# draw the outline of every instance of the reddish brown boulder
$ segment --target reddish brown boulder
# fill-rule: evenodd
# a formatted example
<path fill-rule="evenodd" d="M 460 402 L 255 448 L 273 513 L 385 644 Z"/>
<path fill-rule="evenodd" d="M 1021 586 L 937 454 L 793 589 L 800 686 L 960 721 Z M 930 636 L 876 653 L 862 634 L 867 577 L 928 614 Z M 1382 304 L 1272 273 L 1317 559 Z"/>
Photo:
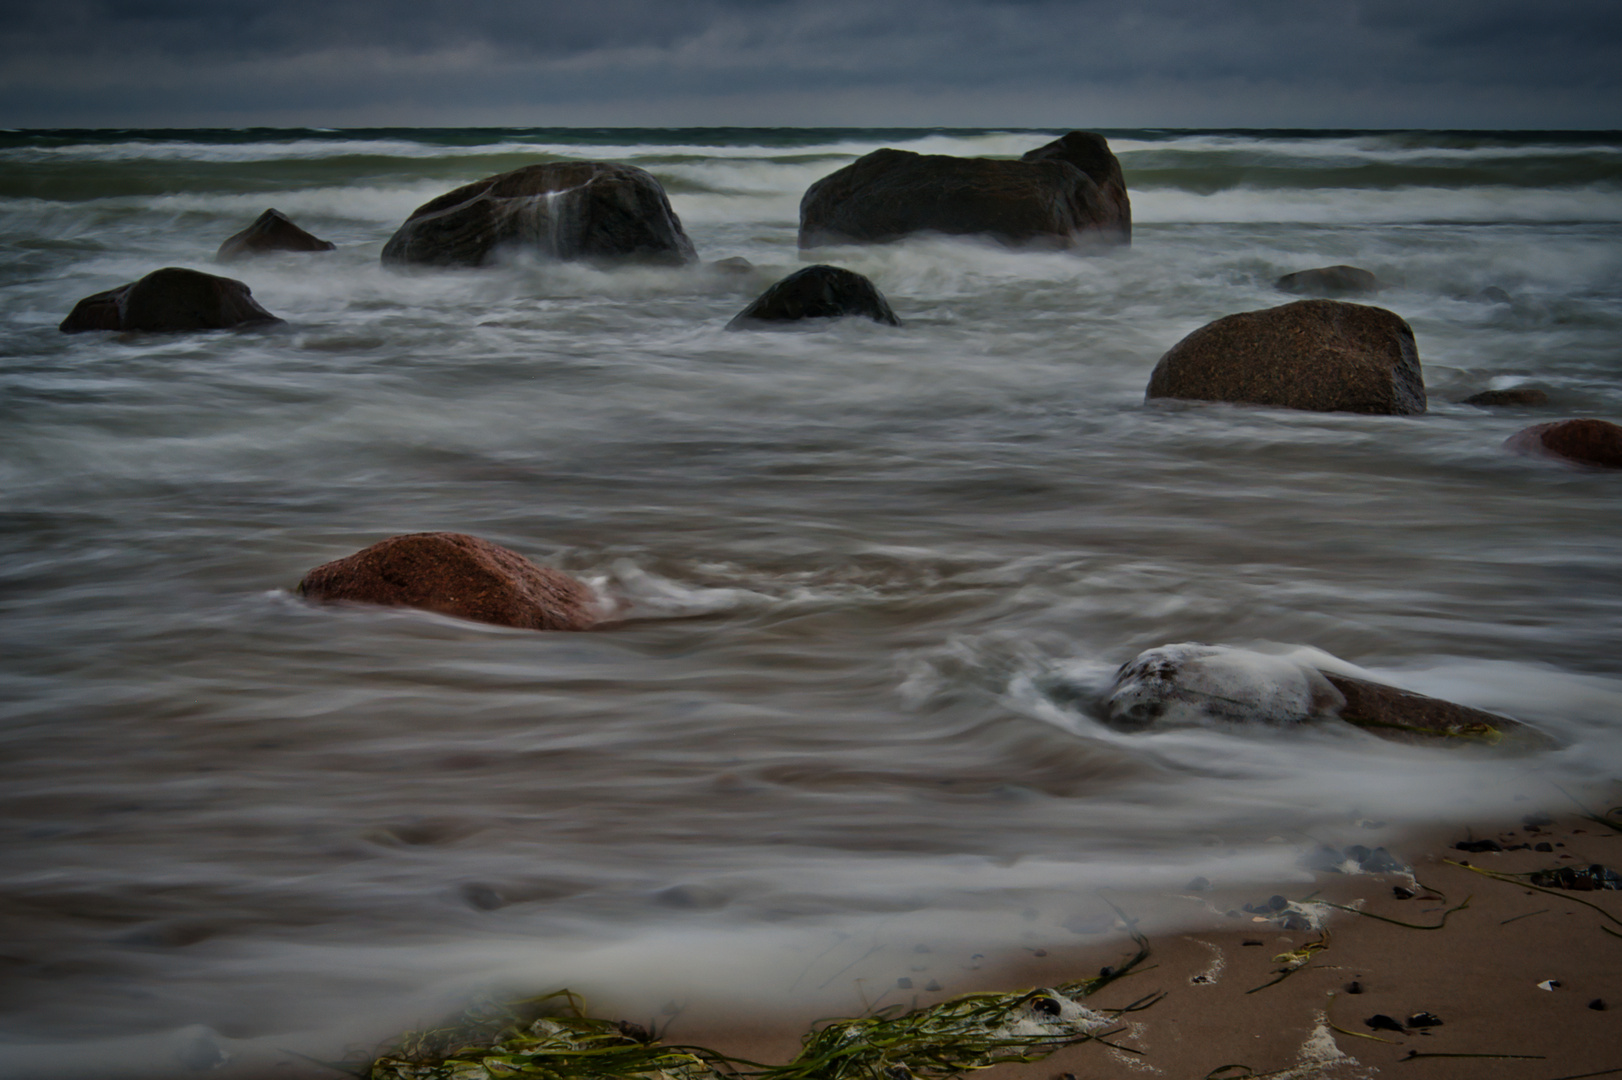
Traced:
<path fill-rule="evenodd" d="M 1496 744 L 1508 739 L 1521 743 L 1543 744 L 1549 740 L 1542 733 L 1512 719 L 1428 696 L 1327 671 L 1320 672 L 1346 700 L 1338 713 L 1340 719 L 1385 738 L 1401 741 L 1428 742 L 1437 739 L 1448 739 Z"/>
<path fill-rule="evenodd" d="M 1119 163 L 1101 135 L 1075 131 L 1016 160 L 927 155 L 888 148 L 875 151 L 812 184 L 803 197 L 800 210 L 799 246 L 803 249 L 832 244 L 889 242 L 918 232 L 985 236 L 1013 246 L 1061 248 L 1130 243 L 1130 205 Z"/>
<path fill-rule="evenodd" d="M 462 186 L 417 208 L 382 249 L 383 263 L 478 266 L 496 259 L 503 250 L 527 250 L 558 261 L 625 262 L 683 265 L 698 259 L 659 181 L 641 168 L 616 163 L 556 162 L 529 166 Z"/>
<path fill-rule="evenodd" d="M 391 537 L 350 556 L 318 566 L 307 573 L 297 588 L 300 595 L 323 602 L 350 602 L 423 609 L 470 620 L 533 630 L 585 630 L 602 619 L 597 598 L 587 586 L 559 571 L 538 566 L 516 553 L 476 537 L 457 533 L 417 533 Z"/>
<path fill-rule="evenodd" d="M 333 243 L 319 239 L 298 226 L 278 210 L 272 208 L 267 210 L 248 227 L 230 237 L 221 244 L 216 256 L 216 262 L 228 262 L 267 252 L 322 252 L 336 250 Z"/>
<path fill-rule="evenodd" d="M 1503 444 L 1508 448 L 1522 454 L 1549 456 L 1580 464 L 1606 468 L 1622 468 L 1622 426 L 1596 419 L 1584 418 L 1534 425 L 1513 435 Z"/>
<path fill-rule="evenodd" d="M 171 267 L 155 271 L 135 282 L 81 299 L 58 328 L 67 333 L 100 330 L 167 332 L 199 331 L 278 323 L 282 321 L 259 305 L 244 282 L 188 269 Z"/>
<path fill-rule="evenodd" d="M 1228 402 L 1312 410 L 1394 415 L 1424 413 L 1427 402 L 1413 331 L 1403 319 L 1386 309 L 1331 300 L 1304 300 L 1269 309 L 1226 316 L 1191 333 L 1160 359 L 1149 380 L 1146 397 Z"/>

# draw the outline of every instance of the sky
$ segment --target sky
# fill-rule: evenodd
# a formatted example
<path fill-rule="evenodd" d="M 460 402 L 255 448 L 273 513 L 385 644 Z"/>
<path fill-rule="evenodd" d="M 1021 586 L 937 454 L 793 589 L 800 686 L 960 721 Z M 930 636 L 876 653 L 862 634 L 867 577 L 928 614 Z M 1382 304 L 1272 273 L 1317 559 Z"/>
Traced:
<path fill-rule="evenodd" d="M 1622 0 L 859 0 L 0 0 L 0 127 L 409 126 L 813 126 L 1622 128 Z"/>

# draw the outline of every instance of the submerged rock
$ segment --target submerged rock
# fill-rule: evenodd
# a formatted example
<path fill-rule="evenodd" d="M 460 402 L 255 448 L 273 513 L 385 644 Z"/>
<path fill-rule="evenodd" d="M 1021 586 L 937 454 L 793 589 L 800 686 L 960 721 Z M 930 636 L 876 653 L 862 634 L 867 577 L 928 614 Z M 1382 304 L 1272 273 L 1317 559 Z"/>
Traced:
<path fill-rule="evenodd" d="M 586 630 L 602 619 L 601 605 L 590 588 L 560 571 L 538 566 L 519 554 L 477 537 L 455 533 L 417 533 L 391 537 L 350 556 L 310 569 L 298 586 L 299 595 L 322 602 L 346 602 L 416 608 L 476 621 L 533 630 Z"/>
<path fill-rule="evenodd" d="M 1548 394 L 1540 389 L 1528 387 L 1517 387 L 1507 389 L 1483 391 L 1461 400 L 1460 404 L 1482 407 L 1527 407 L 1548 404 Z"/>
<path fill-rule="evenodd" d="M 335 250 L 336 245 L 316 237 L 302 229 L 278 210 L 272 208 L 267 210 L 248 227 L 233 235 L 222 243 L 216 255 L 216 262 L 228 262 L 268 252 L 322 252 Z"/>
<path fill-rule="evenodd" d="M 1311 410 L 1393 415 L 1424 413 L 1428 405 L 1413 331 L 1402 318 L 1382 308 L 1328 300 L 1303 300 L 1278 307 L 1226 316 L 1189 334 L 1160 359 L 1150 378 L 1145 397 L 1228 402 Z"/>
<path fill-rule="evenodd" d="M 596 162 L 556 162 L 525 167 L 460 187 L 417 208 L 384 247 L 383 263 L 474 266 L 487 264 L 507 250 L 525 250 L 557 261 L 628 262 L 681 265 L 697 261 L 696 253 L 659 182 L 648 172 L 630 165 Z"/>
<path fill-rule="evenodd" d="M 887 325 L 899 326 L 900 322 L 881 293 L 867 277 L 846 269 L 825 265 L 816 265 L 798 271 L 775 283 L 729 322 L 727 329 L 732 330 L 769 327 L 809 319 L 835 318 L 862 316 Z"/>
<path fill-rule="evenodd" d="M 1606 468 L 1622 468 L 1622 426 L 1596 419 L 1584 418 L 1536 425 L 1522 430 L 1505 441 L 1505 447 L 1521 454 L 1546 456 L 1584 465 Z"/>
<path fill-rule="evenodd" d="M 1276 280 L 1275 287 L 1281 291 L 1299 295 L 1330 298 L 1365 296 L 1372 296 L 1386 287 L 1372 272 L 1348 265 L 1336 265 L 1286 274 Z"/>
<path fill-rule="evenodd" d="M 70 333 L 98 330 L 163 332 L 178 332 L 225 329 L 283 322 L 253 300 L 250 288 L 243 282 L 190 269 L 172 267 L 157 270 L 132 283 L 80 299 L 58 329 Z"/>
<path fill-rule="evenodd" d="M 1119 163 L 1101 135 L 1077 131 L 1032 151 L 1017 161 L 921 154 L 888 148 L 877 150 L 814 183 L 804 194 L 800 209 L 799 246 L 803 249 L 831 244 L 888 242 L 918 233 L 985 236 L 1013 246 L 1064 248 L 1131 243 L 1130 205 Z"/>

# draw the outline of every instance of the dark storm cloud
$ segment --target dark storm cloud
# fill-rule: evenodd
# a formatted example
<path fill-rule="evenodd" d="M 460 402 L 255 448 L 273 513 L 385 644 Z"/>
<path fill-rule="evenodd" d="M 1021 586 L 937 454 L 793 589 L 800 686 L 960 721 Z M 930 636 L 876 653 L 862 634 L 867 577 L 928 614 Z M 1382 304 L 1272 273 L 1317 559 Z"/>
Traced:
<path fill-rule="evenodd" d="M 597 0 L 593 3 L 443 0 L 14 0 L 0 30 L 0 122 L 16 125 L 174 123 L 835 123 L 1178 125 L 1622 126 L 1616 57 L 1622 54 L 1622 7 L 1611 0 L 1552 0 L 1534 8 L 1517 0 L 1368 0 L 1328 3 L 1276 0 L 1112 0 L 821 0 Z"/>

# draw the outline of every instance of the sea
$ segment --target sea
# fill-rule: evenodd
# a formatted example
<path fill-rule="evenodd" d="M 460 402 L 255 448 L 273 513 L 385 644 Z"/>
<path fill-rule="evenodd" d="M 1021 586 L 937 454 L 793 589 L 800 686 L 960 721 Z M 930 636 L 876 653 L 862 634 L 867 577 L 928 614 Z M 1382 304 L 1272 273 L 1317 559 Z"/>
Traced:
<path fill-rule="evenodd" d="M 1622 132 L 1108 130 L 1134 210 L 1131 246 L 1080 255 L 947 237 L 799 252 L 797 205 L 809 184 L 880 146 L 967 156 L 1020 156 L 1060 129 L 504 129 L 0 131 L 0 1077 L 331 1076 L 393 1035 L 479 1001 L 573 989 L 595 1011 L 671 1028 L 700 1013 L 746 1018 L 909 1005 L 914 988 L 966 992 L 998 958 L 1222 918 L 1196 886 L 1309 889 L 1301 858 L 1323 845 L 1382 844 L 1403 860 L 1420 832 L 1622 804 L 1622 474 L 1516 455 L 1502 444 L 1527 425 L 1579 416 L 1622 421 Z M 1373 300 L 1413 326 L 1430 401 L 1424 416 L 1381 417 L 1144 400 L 1155 361 L 1185 335 L 1220 316 L 1284 304 L 1279 275 L 1338 263 L 1369 269 L 1389 286 Z M 1115 732 L 1097 714 L 1116 669 L 1145 649 L 1180 642 L 1320 650 L 1382 682 L 1519 719 L 1551 737 L 1537 750 L 1398 745 L 1336 721 Z M 518 256 L 477 270 L 385 268 L 379 250 L 412 209 L 458 185 L 535 162 L 629 162 L 661 181 L 704 264 L 610 269 Z M 531 633 L 398 609 L 314 606 L 295 593 L 304 572 L 397 533 L 473 533 L 579 577 L 622 606 L 623 620 L 588 633 Z M 187 335 L 58 332 L 75 301 L 170 265 L 239 277 L 284 327 Z M 850 319 L 781 332 L 727 331 L 727 322 L 768 284 L 815 261 L 872 278 L 904 325 Z M 218 244 L 272 206 L 338 249 L 215 265 Z M 1546 405 L 1489 409 L 1460 403 L 1480 390 L 1543 389 Z"/>

